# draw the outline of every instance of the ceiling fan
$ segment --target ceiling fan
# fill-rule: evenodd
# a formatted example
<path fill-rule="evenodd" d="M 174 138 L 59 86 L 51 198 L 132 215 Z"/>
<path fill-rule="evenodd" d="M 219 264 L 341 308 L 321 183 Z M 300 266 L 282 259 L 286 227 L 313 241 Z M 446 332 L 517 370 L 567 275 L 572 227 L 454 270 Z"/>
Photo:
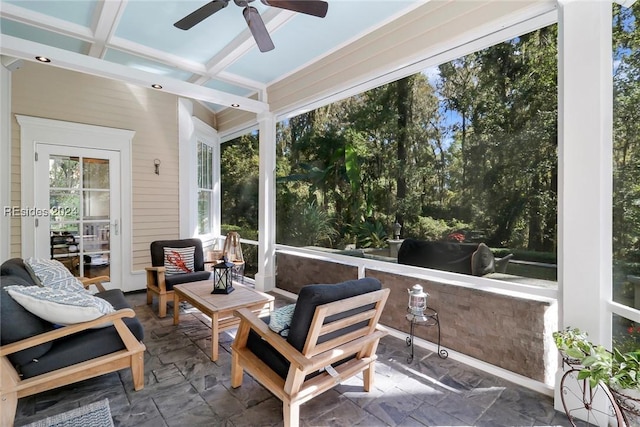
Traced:
<path fill-rule="evenodd" d="M 243 12 L 244 17 L 260 51 L 265 52 L 272 50 L 275 47 L 263 21 L 257 9 L 248 5 L 255 0 L 233 0 L 236 5 L 240 7 L 244 7 Z M 263 4 L 323 18 L 325 17 L 328 9 L 328 3 L 320 0 L 260 0 Z M 187 30 L 199 23 L 220 10 L 227 6 L 230 0 L 213 0 L 176 22 L 174 26 L 183 30 Z"/>

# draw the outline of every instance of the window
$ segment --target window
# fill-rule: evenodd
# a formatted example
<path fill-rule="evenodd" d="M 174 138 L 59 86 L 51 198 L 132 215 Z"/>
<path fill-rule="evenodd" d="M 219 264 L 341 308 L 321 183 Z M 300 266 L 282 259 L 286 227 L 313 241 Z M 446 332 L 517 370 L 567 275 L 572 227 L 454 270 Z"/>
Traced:
<path fill-rule="evenodd" d="M 212 234 L 212 229 L 213 211 L 212 207 L 213 197 L 213 147 L 199 140 L 197 144 L 197 179 L 198 195 L 197 222 L 199 235 Z"/>
<path fill-rule="evenodd" d="M 640 177 L 640 114 L 637 106 L 640 104 L 640 57 L 638 53 L 640 34 L 640 26 L 637 21 L 640 16 L 640 3 L 636 2 L 631 8 L 623 7 L 617 4 L 613 5 L 613 152 L 613 255 L 613 301 L 640 311 L 640 188 L 638 184 Z M 614 313 L 612 325 L 613 345 L 622 352 L 638 349 L 640 345 L 640 323 Z"/>
<path fill-rule="evenodd" d="M 557 178 L 557 25 L 551 25 L 321 108 L 280 122 L 278 126 L 277 243 L 295 246 L 316 247 L 339 253 L 396 262 L 389 240 L 395 240 L 394 223 L 401 224 L 400 238 L 471 246 L 486 242 L 496 259 L 513 254 L 506 264 L 506 275 L 521 283 L 556 287 Z M 424 267 L 460 272 L 450 265 Z"/>
<path fill-rule="evenodd" d="M 216 241 L 220 234 L 219 220 L 220 216 L 219 157 L 219 139 L 217 131 L 204 122 L 191 115 L 188 109 L 188 101 L 179 106 L 185 108 L 184 115 L 190 119 L 180 121 L 179 153 L 180 157 L 180 234 L 181 238 L 192 237 L 200 237 L 203 241 L 203 247 L 215 247 Z"/>

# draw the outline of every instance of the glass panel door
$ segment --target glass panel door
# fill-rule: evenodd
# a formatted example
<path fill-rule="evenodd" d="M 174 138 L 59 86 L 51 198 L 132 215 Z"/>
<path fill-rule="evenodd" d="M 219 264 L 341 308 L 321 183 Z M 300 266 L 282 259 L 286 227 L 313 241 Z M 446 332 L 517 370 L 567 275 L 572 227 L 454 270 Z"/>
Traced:
<path fill-rule="evenodd" d="M 74 157 L 51 155 L 49 159 L 50 238 L 51 257 L 63 262 L 75 276 L 93 277 L 103 275 L 110 275 L 110 205 L 110 160 L 90 157 Z"/>

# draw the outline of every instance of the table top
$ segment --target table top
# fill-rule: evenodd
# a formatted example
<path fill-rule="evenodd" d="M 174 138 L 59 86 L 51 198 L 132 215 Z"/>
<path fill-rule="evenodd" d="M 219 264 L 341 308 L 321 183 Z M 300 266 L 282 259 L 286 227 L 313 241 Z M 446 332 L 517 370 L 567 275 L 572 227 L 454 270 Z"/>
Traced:
<path fill-rule="evenodd" d="M 237 309 L 260 303 L 266 303 L 274 300 L 274 296 L 253 289 L 241 284 L 234 283 L 234 291 L 229 294 L 210 294 L 213 288 L 213 284 L 212 280 L 200 281 L 175 285 L 173 289 L 180 298 L 196 302 L 212 312 L 225 311 Z"/>

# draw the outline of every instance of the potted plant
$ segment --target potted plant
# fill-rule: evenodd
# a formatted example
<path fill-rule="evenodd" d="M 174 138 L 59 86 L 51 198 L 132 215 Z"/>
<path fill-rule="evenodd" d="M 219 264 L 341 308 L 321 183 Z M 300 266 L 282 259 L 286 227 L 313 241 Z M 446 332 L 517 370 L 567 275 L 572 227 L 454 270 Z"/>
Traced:
<path fill-rule="evenodd" d="M 582 359 L 586 356 L 589 355 L 593 346 L 588 340 L 587 334 L 576 328 L 567 327 L 564 331 L 557 331 L 552 334 L 556 345 L 564 360 L 572 365 L 577 364 L 581 364 Z"/>
<path fill-rule="evenodd" d="M 553 333 L 554 340 L 565 362 L 571 365 L 582 365 L 578 376 L 579 380 L 587 380 L 593 389 L 600 381 L 608 386 L 618 404 L 628 417 L 640 422 L 640 349 L 623 353 L 616 349 L 611 352 L 602 346 L 592 344 L 588 339 L 587 334 L 576 328 L 568 328 Z"/>

